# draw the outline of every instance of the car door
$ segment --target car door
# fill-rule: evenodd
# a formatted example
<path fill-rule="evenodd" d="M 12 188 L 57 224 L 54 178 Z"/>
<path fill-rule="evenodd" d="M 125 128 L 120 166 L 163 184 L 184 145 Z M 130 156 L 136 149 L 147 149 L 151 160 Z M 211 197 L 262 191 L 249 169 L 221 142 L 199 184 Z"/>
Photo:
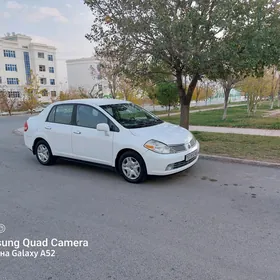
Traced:
<path fill-rule="evenodd" d="M 73 118 L 74 104 L 61 104 L 55 106 L 52 108 L 44 125 L 44 134 L 46 135 L 46 139 L 50 146 L 54 155 L 65 157 L 72 157 L 72 138 L 71 140 L 72 132 L 72 122 Z"/>
<path fill-rule="evenodd" d="M 89 105 L 77 104 L 76 111 L 74 119 L 75 121 L 75 125 L 72 129 L 72 147 L 73 155 L 78 159 L 112 166 L 113 160 L 113 149 L 114 131 L 110 131 L 107 135 L 104 131 L 98 131 L 96 128 L 98 123 L 106 123 L 110 126 L 111 122 L 105 115 L 96 108 Z"/>

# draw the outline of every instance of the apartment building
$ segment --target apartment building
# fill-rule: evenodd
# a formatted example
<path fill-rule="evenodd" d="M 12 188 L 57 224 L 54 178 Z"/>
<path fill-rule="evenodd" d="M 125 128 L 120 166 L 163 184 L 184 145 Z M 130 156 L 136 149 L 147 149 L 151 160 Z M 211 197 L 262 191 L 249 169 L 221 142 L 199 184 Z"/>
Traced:
<path fill-rule="evenodd" d="M 101 77 L 100 72 L 100 67 L 99 69 L 100 62 L 94 57 L 87 57 L 89 58 L 84 58 L 67 60 L 66 63 L 67 68 L 68 84 L 69 88 L 82 88 L 89 92 L 97 93 L 97 92 L 101 93 L 105 96 L 110 94 L 110 90 L 107 81 Z"/>
<path fill-rule="evenodd" d="M 4 87 L 8 90 L 11 97 L 16 97 L 20 99 L 23 97 L 23 86 L 29 83 L 31 70 L 38 78 L 40 84 L 40 88 L 45 90 L 40 98 L 42 102 L 49 102 L 51 98 L 56 96 L 58 87 L 57 85 L 56 52 L 56 47 L 32 42 L 32 38 L 21 34 L 11 33 L 13 34 L 8 34 L 4 37 L 0 39 L 0 88 Z"/>

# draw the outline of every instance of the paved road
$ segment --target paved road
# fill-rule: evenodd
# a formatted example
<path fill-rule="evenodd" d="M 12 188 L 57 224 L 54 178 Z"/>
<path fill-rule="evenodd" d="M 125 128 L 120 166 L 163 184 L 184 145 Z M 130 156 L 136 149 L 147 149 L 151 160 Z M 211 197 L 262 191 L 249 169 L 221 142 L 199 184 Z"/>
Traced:
<path fill-rule="evenodd" d="M 0 235 L 0 241 L 6 239 L 21 240 L 25 238 L 36 239 L 52 238 L 89 240 L 89 248 L 56 248 L 56 258 L 9 258 L 1 257 L 0 268 L 0 279 L 15 280 L 27 279 L 34 280 L 93 280 L 141 280 L 174 280 L 220 280 L 280 280 L 280 244 L 279 240 L 280 224 L 280 177 L 279 170 L 200 160 L 194 168 L 179 175 L 166 178 L 153 178 L 145 184 L 136 186 L 127 183 L 110 171 L 61 161 L 53 167 L 42 167 L 23 145 L 22 136 L 12 134 L 13 128 L 21 127 L 24 117 L 0 118 L 0 223 L 6 224 L 6 231 Z"/>

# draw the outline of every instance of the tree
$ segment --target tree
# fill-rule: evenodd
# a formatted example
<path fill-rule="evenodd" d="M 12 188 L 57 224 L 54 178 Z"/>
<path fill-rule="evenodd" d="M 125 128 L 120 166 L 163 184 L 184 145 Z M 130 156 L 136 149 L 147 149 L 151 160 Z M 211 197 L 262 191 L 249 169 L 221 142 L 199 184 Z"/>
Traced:
<path fill-rule="evenodd" d="M 1 88 L 0 89 L 0 111 L 7 111 L 11 117 L 13 111 L 15 108 L 17 104 L 18 98 L 14 96 L 12 96 L 14 95 L 5 88 L 3 87 Z"/>
<path fill-rule="evenodd" d="M 276 67 L 274 66 L 273 66 L 270 73 L 268 74 L 271 74 L 271 92 L 270 96 L 271 100 L 271 104 L 270 109 L 273 110 L 275 98 L 275 94 L 276 96 L 278 89 L 279 91 L 280 76 L 278 72 Z"/>
<path fill-rule="evenodd" d="M 193 96 L 193 100 L 195 100 L 197 107 L 198 102 L 201 101 L 205 100 L 207 106 L 207 102 L 208 98 L 211 98 L 214 92 L 214 88 L 211 82 L 212 81 L 205 80 L 198 82 L 198 83 L 194 91 Z"/>
<path fill-rule="evenodd" d="M 157 103 L 157 98 L 156 85 L 155 85 L 150 81 L 148 80 L 144 85 L 143 83 L 142 87 L 144 91 L 148 97 L 152 102 L 153 109 L 155 112 L 155 106 Z"/>
<path fill-rule="evenodd" d="M 156 93 L 157 99 L 160 105 L 162 105 L 168 107 L 168 116 L 170 116 L 171 105 L 172 106 L 176 106 L 174 105 L 178 104 L 179 99 L 178 94 L 177 87 L 175 83 L 168 82 L 164 82 L 157 85 L 157 89 Z"/>
<path fill-rule="evenodd" d="M 196 1 L 182 0 L 155 0 L 151 1 L 131 0 L 84 0 L 85 4 L 91 9 L 95 18 L 90 33 L 85 36 L 90 40 L 96 42 L 101 49 L 109 43 L 113 45 L 115 49 L 126 52 L 128 56 L 122 63 L 136 75 L 139 71 L 139 64 L 142 68 L 153 59 L 165 65 L 174 76 L 176 81 L 181 107 L 180 123 L 182 127 L 189 128 L 189 110 L 192 96 L 198 82 L 202 76 L 220 77 L 226 67 L 233 73 L 248 72 L 261 69 L 265 65 L 269 64 L 272 59 L 279 61 L 279 16 L 278 7 L 275 0 L 252 1 L 236 0 Z M 185 91 L 182 76 L 190 76 L 190 83 Z"/>
<path fill-rule="evenodd" d="M 118 88 L 118 95 L 119 95 L 125 100 L 130 101 L 130 98 L 133 94 L 134 89 L 132 84 L 130 80 L 124 77 L 122 77 L 121 79 L 120 77 Z"/>
<path fill-rule="evenodd" d="M 196 103 L 196 107 L 198 104 L 198 102 L 202 100 L 201 98 L 202 86 L 198 83 L 193 93 L 192 101 L 193 99 Z"/>
<path fill-rule="evenodd" d="M 100 73 L 100 79 L 105 79 L 108 83 L 108 84 L 112 98 L 114 99 L 116 98 L 120 80 L 123 75 L 123 71 L 122 60 L 123 62 L 126 53 L 115 48 L 113 44 L 107 43 L 107 44 L 103 46 L 103 48 L 96 49 L 97 57 L 100 61 L 99 69 Z"/>
<path fill-rule="evenodd" d="M 247 77 L 235 86 L 243 92 L 244 92 L 247 97 L 247 108 L 248 116 L 254 115 L 255 114 L 257 110 L 257 106 L 262 99 L 267 96 L 270 96 L 271 92 L 271 85 L 272 77 L 267 71 L 266 74 L 262 77 L 255 77 L 251 76 Z"/>
<path fill-rule="evenodd" d="M 24 109 L 30 111 L 31 115 L 33 113 L 35 108 L 40 104 L 39 100 L 39 96 L 42 92 L 42 90 L 40 88 L 38 77 L 31 71 L 29 80 L 25 86 L 24 85 L 24 90 L 22 106 Z"/>
<path fill-rule="evenodd" d="M 85 89 L 81 88 L 80 87 L 76 89 L 76 88 L 71 87 L 68 91 L 60 91 L 59 95 L 58 100 L 62 101 L 67 100 L 80 99 L 84 99 L 90 97 L 87 95 L 87 91 Z"/>
<path fill-rule="evenodd" d="M 225 120 L 227 116 L 227 112 L 228 104 L 230 93 L 231 91 L 238 82 L 242 80 L 242 78 L 237 76 L 232 75 L 228 74 L 224 79 L 220 79 L 220 83 L 223 89 L 224 93 L 224 111 L 223 113 L 222 120 Z"/>

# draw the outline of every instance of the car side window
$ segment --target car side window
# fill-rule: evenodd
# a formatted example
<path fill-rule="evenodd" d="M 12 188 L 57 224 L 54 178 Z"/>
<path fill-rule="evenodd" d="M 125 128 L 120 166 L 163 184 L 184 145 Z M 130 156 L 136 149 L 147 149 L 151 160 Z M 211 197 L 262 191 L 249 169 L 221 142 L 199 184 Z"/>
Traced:
<path fill-rule="evenodd" d="M 96 109 L 90 106 L 86 105 L 77 105 L 76 122 L 77 125 L 79 126 L 96 129 L 97 125 L 98 124 L 103 123 L 107 123 L 109 126 L 109 119 L 102 113 Z"/>
<path fill-rule="evenodd" d="M 48 117 L 47 121 L 50 122 L 61 124 L 68 124 L 68 125 L 72 123 L 72 117 L 74 106 L 75 105 L 69 104 L 64 104 L 62 105 L 58 105 L 52 108 L 52 109 Z"/>

